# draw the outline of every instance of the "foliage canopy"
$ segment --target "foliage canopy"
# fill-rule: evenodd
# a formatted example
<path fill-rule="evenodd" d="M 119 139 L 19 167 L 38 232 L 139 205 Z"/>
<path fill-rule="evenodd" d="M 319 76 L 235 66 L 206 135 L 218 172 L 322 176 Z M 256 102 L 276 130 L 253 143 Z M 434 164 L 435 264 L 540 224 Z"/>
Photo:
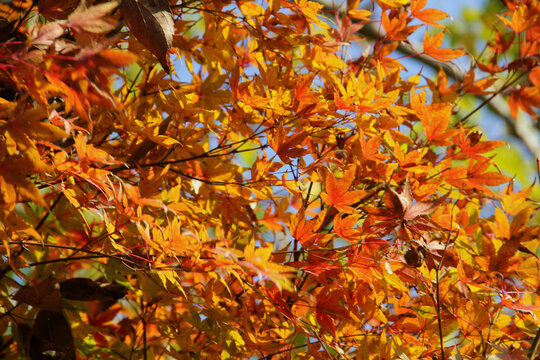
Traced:
<path fill-rule="evenodd" d="M 56 358 L 174 359 L 203 358 L 311 359 L 524 358 L 534 356 L 539 312 L 538 203 L 529 198 L 534 185 L 514 191 L 513 180 L 500 172 L 491 152 L 505 143 L 486 139 L 457 108 L 468 95 L 489 98 L 502 93 L 514 118 L 521 111 L 535 118 L 540 101 L 539 36 L 540 5 L 534 1 L 505 0 L 505 9 L 495 17 L 493 37 L 460 81 L 452 81 L 442 68 L 434 78 L 408 73 L 396 50 L 417 32 L 424 34 L 420 55 L 444 65 L 467 52 L 443 46 L 445 12 L 426 7 L 426 0 L 349 1 L 340 9 L 305 0 L 209 1 L 124 0 L 118 1 L 4 1 L 0 6 L 0 249 L 4 263 L 0 269 L 1 356 L 13 360 L 23 353 L 31 359 Z M 377 36 L 369 39 L 361 31 L 376 24 Z"/>

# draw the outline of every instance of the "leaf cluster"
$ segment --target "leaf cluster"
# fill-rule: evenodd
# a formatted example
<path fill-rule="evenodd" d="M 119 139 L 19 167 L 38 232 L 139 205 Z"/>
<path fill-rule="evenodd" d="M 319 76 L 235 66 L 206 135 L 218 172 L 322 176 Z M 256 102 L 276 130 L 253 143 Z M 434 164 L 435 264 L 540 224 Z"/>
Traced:
<path fill-rule="evenodd" d="M 426 0 L 376 0 L 365 9 L 355 0 L 328 16 L 321 4 L 310 1 L 160 1 L 84 2 L 16 1 L 0 5 L 1 26 L 7 29 L 0 52 L 0 247 L 3 263 L 0 269 L 0 353 L 6 358 L 121 358 L 257 358 L 340 359 L 534 357 L 539 310 L 538 204 L 529 199 L 533 186 L 515 191 L 512 179 L 500 172 L 489 152 L 505 143 L 484 138 L 481 132 L 455 113 L 466 94 L 487 94 L 503 73 L 497 61 L 475 64 L 490 75 L 478 81 L 473 67 L 463 82 L 451 83 L 442 69 L 433 80 L 408 74 L 394 50 L 419 28 L 425 30 L 423 55 L 448 62 L 466 52 L 442 48 L 444 32 L 432 35 L 426 29 L 448 16 L 438 9 L 425 9 Z M 530 81 L 521 87 L 529 96 L 510 94 L 510 106 L 532 114 L 538 89 L 537 46 L 539 6 L 508 0 L 501 21 L 525 43 L 519 58 L 505 67 L 508 77 L 499 94 L 527 75 Z M 372 22 L 379 22 L 386 33 L 359 55 L 348 48 L 362 40 L 356 31 Z M 499 35 L 490 46 L 499 55 L 506 43 Z"/>

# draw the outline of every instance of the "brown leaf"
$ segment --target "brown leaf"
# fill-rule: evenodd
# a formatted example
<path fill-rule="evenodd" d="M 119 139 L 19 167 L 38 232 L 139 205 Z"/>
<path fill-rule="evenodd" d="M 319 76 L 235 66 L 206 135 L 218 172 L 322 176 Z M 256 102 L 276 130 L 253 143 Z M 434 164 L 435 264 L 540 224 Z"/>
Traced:
<path fill-rule="evenodd" d="M 155 55 L 165 70 L 169 73 L 169 67 L 167 61 L 167 51 L 171 48 L 174 31 L 174 23 L 171 10 L 167 0 L 122 0 L 120 7 L 121 13 L 135 37 L 151 52 Z"/>
<path fill-rule="evenodd" d="M 21 288 L 13 297 L 13 299 L 44 310 L 55 311 L 62 311 L 62 305 L 59 288 L 56 280 L 54 276 L 50 276 L 49 278 L 39 283 Z"/>
<path fill-rule="evenodd" d="M 418 202 L 414 204 L 408 209 L 404 212 L 406 213 L 402 216 L 406 220 L 412 220 L 420 216 L 427 215 L 433 211 L 442 204 L 446 200 L 446 196 L 445 196 L 431 202 Z"/>
<path fill-rule="evenodd" d="M 419 267 L 423 264 L 425 257 L 425 249 L 421 246 L 419 246 L 415 247 L 409 244 L 407 244 L 404 249 L 404 258 L 407 264 L 411 266 L 418 267 Z"/>
<path fill-rule="evenodd" d="M 401 194 L 388 187 L 389 192 L 387 192 L 387 198 L 388 206 L 394 209 L 399 213 L 404 214 L 410 209 L 413 204 L 413 199 L 412 195 L 408 181 L 406 182 L 403 192 Z"/>
<path fill-rule="evenodd" d="M 78 2 L 79 1 L 73 0 L 67 0 L 60 2 L 56 0 L 40 0 L 37 5 L 38 5 L 38 10 L 40 15 L 42 15 L 49 20 L 52 19 L 65 19 L 68 14 L 72 12 Z"/>
<path fill-rule="evenodd" d="M 448 195 L 443 196 L 431 202 L 415 202 L 412 193 L 409 182 L 407 181 L 402 192 L 399 193 L 388 187 L 389 192 L 386 193 L 389 206 L 397 211 L 401 215 L 404 220 L 413 220 L 423 215 L 427 215 L 433 211 L 443 203 L 444 203 Z"/>

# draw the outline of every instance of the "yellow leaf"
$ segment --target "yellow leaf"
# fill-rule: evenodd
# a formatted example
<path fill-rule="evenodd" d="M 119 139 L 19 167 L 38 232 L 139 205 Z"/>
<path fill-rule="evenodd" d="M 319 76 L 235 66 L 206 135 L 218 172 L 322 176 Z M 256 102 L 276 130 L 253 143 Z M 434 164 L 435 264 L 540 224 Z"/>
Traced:
<path fill-rule="evenodd" d="M 400 7 L 406 5 L 411 1 L 409 0 L 377 0 L 378 3 L 382 6 L 384 5 L 391 8 L 395 8 Z"/>
<path fill-rule="evenodd" d="M 18 155 L 16 156 L 7 156 L 0 164 L 0 195 L 7 204 L 14 205 L 15 201 L 29 200 L 33 201 L 41 206 L 46 207 L 46 205 L 38 189 L 34 184 L 27 176 L 27 175 L 36 170 L 34 164 L 31 160 Z"/>
<path fill-rule="evenodd" d="M 510 227 L 509 222 L 507 216 L 503 213 L 501 209 L 497 208 L 495 210 L 495 220 L 496 222 L 494 230 L 496 236 L 500 239 L 510 239 Z"/>
<path fill-rule="evenodd" d="M 77 208 L 79 208 L 81 205 L 76 198 L 76 194 L 75 190 L 71 189 L 65 189 L 63 192 L 64 195 L 70 203 L 72 205 Z"/>
<path fill-rule="evenodd" d="M 245 2 L 240 5 L 241 12 L 248 16 L 259 16 L 264 14 L 264 9 L 259 5 L 253 2 Z"/>
<path fill-rule="evenodd" d="M 313 1 L 305 0 L 297 0 L 298 7 L 302 13 L 306 18 L 308 20 L 313 24 L 318 26 L 324 29 L 328 29 L 330 26 L 323 21 L 318 18 L 319 15 L 318 13 L 325 5 Z"/>
<path fill-rule="evenodd" d="M 387 282 L 387 284 L 396 289 L 406 292 L 408 292 L 408 288 L 405 285 L 401 280 L 397 274 L 393 273 L 389 274 L 388 272 L 383 272 L 385 281 Z"/>

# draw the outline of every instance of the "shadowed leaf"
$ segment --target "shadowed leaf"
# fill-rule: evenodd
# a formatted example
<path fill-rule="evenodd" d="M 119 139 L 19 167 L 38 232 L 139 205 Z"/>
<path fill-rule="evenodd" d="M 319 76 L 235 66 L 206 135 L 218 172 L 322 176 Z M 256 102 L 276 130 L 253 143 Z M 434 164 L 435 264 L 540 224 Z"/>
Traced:
<path fill-rule="evenodd" d="M 66 318 L 61 312 L 42 310 L 37 314 L 31 334 L 29 354 L 31 360 L 55 359 L 68 360 L 75 360 L 75 354 L 74 341 L 71 331 L 71 327 Z"/>
<path fill-rule="evenodd" d="M 171 48 L 174 31 L 174 24 L 170 7 L 167 0 L 122 0 L 120 7 L 123 16 L 136 38 L 151 52 L 155 55 L 165 70 L 169 73 L 169 67 L 167 61 L 167 51 Z"/>
<path fill-rule="evenodd" d="M 62 305 L 58 284 L 54 276 L 50 276 L 49 278 L 36 284 L 25 287 L 19 290 L 13 297 L 13 299 L 41 309 L 53 311 L 62 311 Z"/>

